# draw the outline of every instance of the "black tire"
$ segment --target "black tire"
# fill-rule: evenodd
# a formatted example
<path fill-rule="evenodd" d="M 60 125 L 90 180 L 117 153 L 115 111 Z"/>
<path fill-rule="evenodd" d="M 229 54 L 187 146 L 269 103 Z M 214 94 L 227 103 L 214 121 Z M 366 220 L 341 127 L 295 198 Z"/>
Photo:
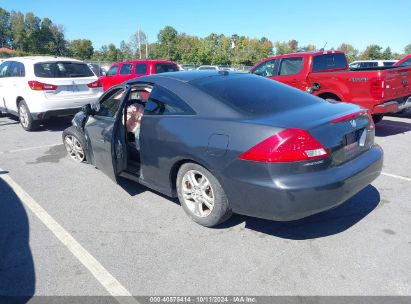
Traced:
<path fill-rule="evenodd" d="M 372 116 L 374 123 L 375 124 L 376 124 L 382 121 L 383 117 L 383 115 L 381 114 L 374 114 L 376 115 L 372 115 Z"/>
<path fill-rule="evenodd" d="M 87 143 L 83 131 L 77 127 L 73 126 L 70 126 L 63 131 L 62 136 L 63 143 L 70 158 L 77 162 L 85 162 L 87 159 Z M 81 147 L 82 152 L 77 148 Z M 70 140 L 71 142 L 73 144 L 70 144 Z"/>
<path fill-rule="evenodd" d="M 185 163 L 180 168 L 177 175 L 176 185 L 179 201 L 185 212 L 192 220 L 201 225 L 207 227 L 213 227 L 227 220 L 231 216 L 232 212 L 226 195 L 221 185 L 211 172 L 199 165 L 194 163 Z M 212 195 L 214 201 L 212 210 L 208 209 L 204 213 L 210 212 L 204 216 L 199 216 L 194 213 L 188 204 L 191 204 L 191 200 L 186 200 L 183 195 L 183 178 L 187 183 L 185 175 L 191 172 L 197 172 L 205 177 L 209 182 L 211 190 L 208 190 Z M 186 183 L 184 187 L 188 187 Z M 193 204 L 195 204 L 194 200 Z"/>
<path fill-rule="evenodd" d="M 18 112 L 20 123 L 24 130 L 29 131 L 33 131 L 39 128 L 39 122 L 33 119 L 29 109 L 25 101 L 26 100 L 21 100 L 18 104 Z"/>

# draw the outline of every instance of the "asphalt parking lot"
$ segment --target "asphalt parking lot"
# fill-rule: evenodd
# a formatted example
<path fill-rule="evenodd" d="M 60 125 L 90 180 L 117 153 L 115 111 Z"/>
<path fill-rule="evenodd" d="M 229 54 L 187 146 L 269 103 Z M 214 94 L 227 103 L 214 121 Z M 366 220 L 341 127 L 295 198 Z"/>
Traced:
<path fill-rule="evenodd" d="M 118 185 L 92 166 L 73 162 L 67 155 L 61 141 L 61 131 L 70 124 L 70 120 L 52 121 L 36 132 L 25 132 L 15 119 L 1 117 L 0 125 L 0 294 L 45 295 L 107 295 L 114 290 L 120 293 L 145 296 L 156 295 L 411 295 L 411 156 L 411 117 L 386 117 L 376 128 L 376 142 L 384 148 L 385 158 L 383 173 L 374 183 L 337 208 L 302 220 L 282 223 L 235 215 L 229 221 L 214 229 L 205 228 L 194 223 L 185 214 L 177 202 L 134 183 L 124 180 Z"/>

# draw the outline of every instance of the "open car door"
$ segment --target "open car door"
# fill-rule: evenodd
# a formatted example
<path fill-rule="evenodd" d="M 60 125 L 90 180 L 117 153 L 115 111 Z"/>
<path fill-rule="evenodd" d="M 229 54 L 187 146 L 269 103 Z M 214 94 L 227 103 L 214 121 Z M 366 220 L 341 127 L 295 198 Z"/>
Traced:
<path fill-rule="evenodd" d="M 125 128 L 123 127 L 123 113 L 122 109 L 123 101 L 126 95 L 126 87 L 125 86 L 115 87 L 107 91 L 100 100 L 100 106 L 96 111 L 95 115 L 89 117 L 85 127 L 85 132 L 88 142 L 90 151 L 91 161 L 95 166 L 108 176 L 115 181 L 119 173 L 126 169 L 127 163 L 127 150 L 125 144 Z"/>

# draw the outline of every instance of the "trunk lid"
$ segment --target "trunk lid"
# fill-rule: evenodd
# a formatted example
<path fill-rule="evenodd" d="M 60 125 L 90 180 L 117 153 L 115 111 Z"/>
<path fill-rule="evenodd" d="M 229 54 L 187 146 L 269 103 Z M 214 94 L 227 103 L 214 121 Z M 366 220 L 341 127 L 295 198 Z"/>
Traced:
<path fill-rule="evenodd" d="M 271 124 L 285 129 L 290 128 L 297 128 L 306 130 L 326 148 L 332 159 L 331 165 L 336 166 L 352 159 L 369 149 L 374 143 L 374 126 L 366 111 L 354 105 L 346 103 L 333 104 L 323 103 L 299 108 L 262 118 L 260 122 L 266 124 Z"/>

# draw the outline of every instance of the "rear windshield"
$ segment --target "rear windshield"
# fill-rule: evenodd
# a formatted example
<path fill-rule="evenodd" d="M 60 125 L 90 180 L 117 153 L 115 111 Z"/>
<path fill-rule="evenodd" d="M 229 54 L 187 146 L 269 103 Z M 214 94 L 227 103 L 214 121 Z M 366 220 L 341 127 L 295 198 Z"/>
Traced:
<path fill-rule="evenodd" d="M 84 63 L 70 62 L 46 62 L 44 63 L 38 63 L 34 64 L 34 70 L 35 76 L 43 78 L 66 78 L 87 77 L 95 76 L 89 67 Z"/>
<path fill-rule="evenodd" d="M 179 69 L 176 64 L 159 63 L 160 64 L 155 64 L 155 71 L 156 75 L 157 73 L 172 72 L 179 71 Z"/>
<path fill-rule="evenodd" d="M 191 82 L 196 87 L 239 112 L 256 116 L 263 115 L 267 115 L 289 110 L 314 104 L 322 101 L 296 89 L 287 86 L 266 78 L 254 75 L 246 74 L 242 75 L 220 76 L 202 78 Z"/>
<path fill-rule="evenodd" d="M 321 71 L 333 69 L 344 68 L 347 66 L 347 61 L 345 55 L 340 53 L 337 53 L 333 54 L 325 54 L 317 56 L 314 57 L 313 62 L 313 66 L 312 71 Z"/>

